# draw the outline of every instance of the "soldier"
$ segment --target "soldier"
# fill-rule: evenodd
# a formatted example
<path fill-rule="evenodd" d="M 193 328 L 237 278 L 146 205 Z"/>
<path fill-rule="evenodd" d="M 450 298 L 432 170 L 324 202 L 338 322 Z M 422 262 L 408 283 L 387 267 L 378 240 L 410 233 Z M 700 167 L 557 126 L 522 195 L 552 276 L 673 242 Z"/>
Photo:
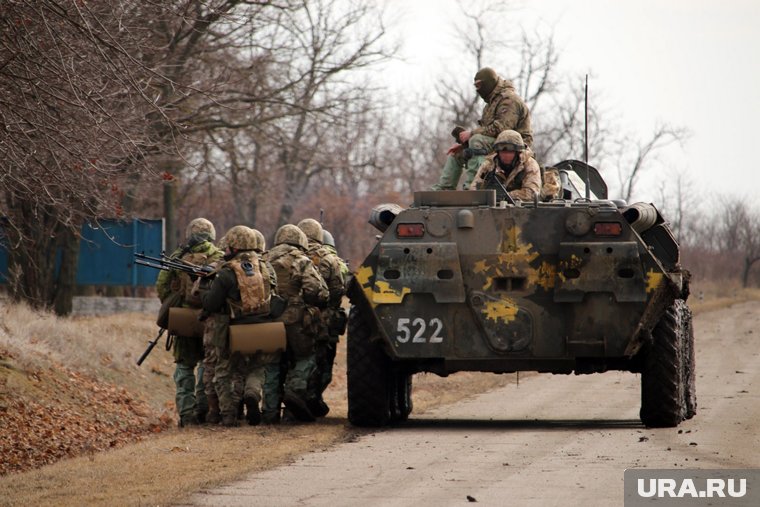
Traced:
<path fill-rule="evenodd" d="M 176 391 L 175 402 L 180 419 L 179 423 L 180 427 L 197 424 L 204 421 L 208 408 L 208 402 L 204 391 L 203 374 L 203 363 L 199 366 L 196 380 L 195 368 L 204 358 L 203 338 L 199 337 L 175 336 L 173 350 L 176 365 L 174 376 Z M 185 237 L 187 243 L 173 252 L 172 257 L 198 265 L 207 265 L 221 258 L 224 253 L 211 243 L 215 238 L 215 230 L 213 224 L 205 218 L 196 218 L 187 225 Z M 173 271 L 161 271 L 158 276 L 156 288 L 162 302 L 173 293 L 179 293 L 181 297 L 181 306 L 187 308 L 201 308 L 200 300 L 192 294 L 193 281 L 187 273 Z"/>
<path fill-rule="evenodd" d="M 281 318 L 285 325 L 287 337 L 287 350 L 286 357 L 288 369 L 284 379 L 280 381 L 284 389 L 283 400 L 287 409 L 300 421 L 313 421 L 315 418 L 307 404 L 308 396 L 308 383 L 315 369 L 314 342 L 319 330 L 320 313 L 318 307 L 326 307 L 330 295 L 325 282 L 306 254 L 308 247 L 308 241 L 305 234 L 295 225 L 287 224 L 279 228 L 275 236 L 275 246 L 268 252 L 267 257 L 277 274 L 278 294 L 287 300 L 287 307 Z M 279 399 L 276 406 L 265 404 L 265 413 L 267 417 L 279 417 Z"/>
<path fill-rule="evenodd" d="M 531 201 L 541 192 L 541 178 L 539 165 L 532 157 L 530 152 L 526 147 L 520 134 L 513 130 L 505 130 L 498 135 L 493 147 L 496 153 L 485 160 L 478 169 L 476 176 L 471 185 L 470 189 L 474 190 L 480 188 L 494 188 L 500 191 L 500 186 L 495 182 L 487 183 L 487 179 L 490 173 L 498 179 L 513 199 L 518 199 L 524 201 Z"/>
<path fill-rule="evenodd" d="M 348 319 L 345 309 L 341 305 L 342 301 L 337 304 L 331 304 L 329 308 L 328 329 L 328 341 L 327 354 L 323 359 L 324 368 L 319 378 L 321 393 L 328 387 L 332 380 L 334 361 L 340 336 L 345 333 Z M 324 248 L 334 255 L 338 262 L 340 271 L 343 276 L 344 282 L 344 287 L 347 287 L 350 271 L 347 264 L 338 254 L 332 234 L 328 231 L 323 229 L 323 244 Z"/>
<path fill-rule="evenodd" d="M 331 381 L 332 363 L 336 354 L 337 340 L 332 343 L 330 333 L 330 324 L 338 312 L 345 292 L 345 279 L 341 269 L 340 259 L 323 246 L 323 230 L 321 224 L 316 220 L 308 218 L 298 222 L 298 227 L 304 232 L 308 239 L 308 255 L 327 285 L 329 292 L 329 299 L 328 306 L 322 310 L 320 328 L 315 343 L 315 371 L 310 383 L 309 395 L 307 401 L 312 414 L 317 417 L 323 417 L 329 412 L 329 408 L 323 399 L 322 394 Z M 327 384 L 323 382 L 328 377 Z"/>
<path fill-rule="evenodd" d="M 227 243 L 227 251 L 222 264 L 208 291 L 203 291 L 201 297 L 204 311 L 214 315 L 216 325 L 213 340 L 217 358 L 214 380 L 218 398 L 222 424 L 226 426 L 238 426 L 238 408 L 242 394 L 248 413 L 248 424 L 257 425 L 261 419 L 259 405 L 265 368 L 270 363 L 280 364 L 279 354 L 257 354 L 253 357 L 244 358 L 238 353 L 231 352 L 229 344 L 229 324 L 234 323 L 264 322 L 269 318 L 271 297 L 275 293 L 277 282 L 274 270 L 256 253 L 257 241 L 254 231 L 246 226 L 239 225 L 230 229 L 225 236 Z M 244 390 L 235 385 L 246 382 Z"/>
<path fill-rule="evenodd" d="M 511 129 L 519 132 L 526 146 L 531 147 L 533 141 L 529 109 L 522 99 L 517 95 L 512 82 L 501 78 L 493 69 L 486 67 L 477 72 L 474 79 L 474 84 L 478 94 L 486 102 L 478 127 L 468 131 L 461 127 L 456 127 L 452 133 L 458 142 L 448 149 L 448 157 L 438 182 L 433 186 L 431 190 L 453 190 L 457 187 L 462 171 L 462 167 L 466 164 L 466 173 L 463 188 L 469 189 L 476 172 L 486 155 L 490 152 L 496 136 L 505 129 Z"/>

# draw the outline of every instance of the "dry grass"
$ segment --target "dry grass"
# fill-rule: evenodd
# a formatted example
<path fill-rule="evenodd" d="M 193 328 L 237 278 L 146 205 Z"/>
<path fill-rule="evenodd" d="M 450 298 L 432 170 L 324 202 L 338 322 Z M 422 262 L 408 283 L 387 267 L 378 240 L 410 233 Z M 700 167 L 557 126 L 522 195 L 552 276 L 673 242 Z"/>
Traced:
<path fill-rule="evenodd" d="M 345 341 L 341 341 L 336 361 L 335 380 L 326 393 L 326 398 L 332 409 L 327 418 L 315 424 L 265 427 L 171 429 L 133 444 L 104 452 L 95 452 L 30 471 L 0 477 L 0 505 L 159 505 L 178 502 L 191 493 L 218 485 L 295 460 L 304 452 L 316 452 L 365 432 L 351 427 L 346 423 Z M 79 319 L 62 319 L 34 313 L 22 307 L 0 309 L 0 349 L 12 349 L 18 363 L 30 367 L 42 362 L 71 364 L 109 379 L 148 401 L 157 412 L 172 404 L 171 356 L 157 347 L 141 369 L 133 365 L 154 329 L 151 315 L 128 315 Z M 515 381 L 515 375 L 460 373 L 445 379 L 423 374 L 414 376 L 414 415 L 443 403 L 449 403 Z M 689 302 L 696 313 L 711 311 L 750 299 L 760 299 L 760 290 L 726 292 L 717 285 L 710 289 L 696 287 L 705 294 L 702 301 L 695 297 Z"/>

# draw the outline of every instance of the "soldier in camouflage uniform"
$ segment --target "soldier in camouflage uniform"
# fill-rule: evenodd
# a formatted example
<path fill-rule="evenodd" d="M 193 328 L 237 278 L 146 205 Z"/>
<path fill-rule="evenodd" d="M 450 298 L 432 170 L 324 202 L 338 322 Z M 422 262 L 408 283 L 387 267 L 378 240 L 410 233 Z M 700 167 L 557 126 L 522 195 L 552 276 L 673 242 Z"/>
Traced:
<path fill-rule="evenodd" d="M 329 292 L 329 299 L 328 306 L 321 311 L 321 319 L 318 333 L 315 343 L 315 371 L 310 383 L 309 394 L 307 402 L 312 413 L 317 417 L 323 417 L 329 412 L 329 408 L 323 399 L 322 394 L 331 380 L 332 363 L 335 356 L 337 345 L 337 340 L 333 342 L 330 335 L 330 327 L 332 322 L 337 316 L 345 290 L 345 279 L 341 270 L 340 259 L 323 246 L 323 230 L 321 224 L 316 220 L 309 218 L 299 221 L 298 226 L 305 234 L 308 240 L 308 255 L 327 285 Z M 324 379 L 330 371 L 329 379 L 325 385 Z"/>
<path fill-rule="evenodd" d="M 502 191 L 500 186 L 494 182 L 486 186 L 486 179 L 490 172 L 498 179 L 513 199 L 518 199 L 524 201 L 531 201 L 541 193 L 541 177 L 539 165 L 532 157 L 530 152 L 525 145 L 520 134 L 513 130 L 505 130 L 498 135 L 493 147 L 496 153 L 485 160 L 479 168 L 475 178 L 472 183 L 470 189 L 474 190 L 480 188 L 495 188 L 498 194 Z"/>
<path fill-rule="evenodd" d="M 320 360 L 324 366 L 321 370 L 318 380 L 321 394 L 328 387 L 332 380 L 334 363 L 340 336 L 345 333 L 348 319 L 345 309 L 342 306 L 342 301 L 336 303 L 331 303 L 329 308 L 328 331 L 328 338 L 327 342 L 329 346 L 325 348 L 326 355 L 322 358 L 317 355 L 318 365 Z M 347 264 L 338 254 L 332 234 L 328 231 L 323 229 L 323 247 L 334 256 L 338 263 L 344 282 L 344 287 L 347 287 L 350 271 Z"/>
<path fill-rule="evenodd" d="M 311 421 L 315 419 L 307 404 L 308 396 L 308 385 L 315 368 L 314 343 L 319 331 L 320 319 L 319 307 L 323 308 L 328 304 L 329 292 L 325 282 L 306 254 L 308 247 L 308 241 L 305 234 L 295 225 L 287 224 L 279 228 L 275 237 L 275 245 L 267 254 L 267 258 L 277 273 L 278 294 L 287 300 L 288 306 L 280 319 L 285 323 L 287 338 L 287 372 L 283 381 L 283 400 L 287 409 L 300 421 Z M 276 406 L 265 405 L 265 415 L 273 417 L 279 417 L 279 400 Z"/>
<path fill-rule="evenodd" d="M 173 352 L 176 365 L 174 376 L 176 391 L 175 401 L 180 420 L 178 424 L 182 427 L 204 421 L 208 408 L 208 403 L 204 390 L 202 362 L 199 368 L 196 380 L 195 368 L 204 358 L 203 338 L 176 336 L 174 340 Z M 209 265 L 222 257 L 223 252 L 214 245 L 215 231 L 213 224 L 204 218 L 196 218 L 189 223 L 186 229 L 186 244 L 177 249 L 171 256 L 198 265 Z M 193 281 L 187 273 L 173 271 L 161 271 L 158 276 L 156 288 L 162 302 L 173 293 L 180 293 L 182 297 L 181 306 L 188 308 L 200 308 L 200 300 L 192 294 Z"/>
<path fill-rule="evenodd" d="M 259 406 L 265 367 L 271 363 L 279 365 L 281 354 L 257 354 L 253 357 L 245 358 L 237 352 L 231 352 L 229 344 L 229 324 L 263 322 L 269 319 L 271 297 L 277 286 L 276 276 L 271 266 L 256 253 L 257 240 L 253 229 L 240 225 L 230 229 L 225 236 L 227 243 L 227 253 L 221 266 L 209 289 L 201 293 L 204 311 L 214 315 L 216 325 L 213 340 L 217 358 L 214 381 L 219 401 L 222 425 L 236 427 L 241 394 L 245 398 L 249 424 L 258 424 L 261 419 Z M 239 387 L 245 384 L 244 390 Z"/>
<path fill-rule="evenodd" d="M 510 129 L 519 132 L 528 147 L 532 146 L 533 141 L 529 109 L 522 99 L 517 95 L 512 82 L 501 78 L 493 69 L 486 67 L 476 73 L 474 82 L 477 92 L 486 103 L 478 127 L 469 130 L 459 127 L 454 130 L 458 142 L 448 150 L 448 157 L 438 183 L 434 184 L 431 190 L 453 190 L 457 187 L 464 165 L 466 170 L 463 188 L 468 190 L 475 175 L 486 154 L 490 152 L 496 136 L 503 130 Z M 464 149 L 465 142 L 469 146 Z"/>

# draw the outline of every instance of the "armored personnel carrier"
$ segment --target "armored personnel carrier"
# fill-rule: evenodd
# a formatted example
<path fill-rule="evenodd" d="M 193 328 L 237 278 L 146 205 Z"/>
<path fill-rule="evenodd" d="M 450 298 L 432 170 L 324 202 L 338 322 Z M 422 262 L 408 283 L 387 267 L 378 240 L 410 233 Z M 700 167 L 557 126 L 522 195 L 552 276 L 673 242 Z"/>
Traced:
<path fill-rule="evenodd" d="M 393 204 L 374 208 L 370 222 L 382 232 L 376 245 L 358 269 L 348 288 L 351 304 L 347 342 L 348 418 L 356 426 L 382 426 L 406 420 L 412 410 L 412 375 L 427 371 L 442 376 L 461 371 L 505 373 L 524 371 L 559 374 L 593 374 L 617 369 L 641 374 L 640 420 L 648 427 L 673 427 L 696 413 L 693 330 L 691 314 L 687 306 L 689 273 L 680 266 L 678 245 L 667 223 L 652 204 L 629 205 L 608 199 L 606 185 L 596 170 L 580 161 L 566 161 L 556 165 L 562 184 L 562 199 L 512 203 L 498 199 L 495 190 L 415 192 L 413 205 L 405 209 Z"/>

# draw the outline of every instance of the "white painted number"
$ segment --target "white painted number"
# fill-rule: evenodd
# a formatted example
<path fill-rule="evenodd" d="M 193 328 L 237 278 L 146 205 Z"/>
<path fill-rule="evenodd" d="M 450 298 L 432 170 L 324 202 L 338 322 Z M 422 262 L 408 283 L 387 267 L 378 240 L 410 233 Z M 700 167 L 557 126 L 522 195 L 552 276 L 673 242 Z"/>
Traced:
<path fill-rule="evenodd" d="M 400 343 L 408 343 L 410 339 L 414 343 L 422 344 L 425 343 L 443 343 L 443 338 L 442 334 L 443 328 L 443 324 L 442 320 L 438 318 L 434 318 L 427 322 L 423 319 L 418 317 L 414 319 L 404 318 L 397 319 L 397 333 L 396 340 Z M 432 334 L 427 333 L 432 330 Z"/>

